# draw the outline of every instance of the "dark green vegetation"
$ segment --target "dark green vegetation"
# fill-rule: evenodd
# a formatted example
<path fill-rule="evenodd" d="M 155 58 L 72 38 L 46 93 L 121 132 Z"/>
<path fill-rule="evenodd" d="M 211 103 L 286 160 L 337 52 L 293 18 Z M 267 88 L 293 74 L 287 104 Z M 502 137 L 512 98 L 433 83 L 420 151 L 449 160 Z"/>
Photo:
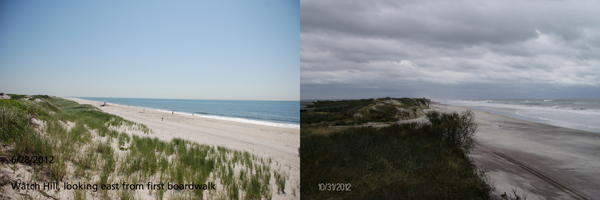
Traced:
<path fill-rule="evenodd" d="M 270 183 L 274 174 L 273 182 L 285 186 L 286 175 L 271 169 L 271 159 L 265 159 L 246 152 L 230 150 L 225 148 L 203 145 L 176 138 L 170 141 L 162 141 L 158 139 L 143 136 L 131 135 L 119 130 L 131 130 L 139 133 L 152 134 L 151 130 L 144 125 L 131 122 L 117 116 L 105 113 L 90 105 L 81 105 L 65 99 L 40 95 L 29 97 L 22 95 L 12 95 L 10 100 L 0 100 L 0 141 L 3 147 L 0 157 L 0 162 L 16 168 L 19 166 L 32 168 L 31 180 L 39 182 L 62 181 L 68 178 L 69 182 L 81 182 L 101 184 L 123 183 L 121 182 L 145 184 L 149 182 L 157 183 L 202 184 L 212 181 L 220 184 L 218 191 L 205 192 L 201 190 L 174 191 L 156 190 L 148 191 L 157 199 L 162 199 L 166 196 L 172 199 L 205 199 L 207 194 L 214 198 L 233 199 L 243 198 L 250 199 L 271 199 L 273 187 Z M 99 198 L 104 199 L 132 199 L 137 195 L 132 191 L 120 191 L 98 190 L 98 192 L 80 191 L 73 193 L 75 199 Z M 21 156 L 54 156 L 54 164 L 9 164 L 9 160 L 16 155 Z"/>
<path fill-rule="evenodd" d="M 421 98 L 389 98 L 352 100 L 332 101 L 319 101 L 313 102 L 316 109 L 315 112 L 301 112 L 301 123 L 316 126 L 343 125 L 358 125 L 369 122 L 396 122 L 399 120 L 412 119 L 423 115 L 422 109 L 427 108 L 429 104 L 428 100 Z M 339 109 L 331 109 L 327 110 L 318 108 L 336 107 L 337 106 L 345 106 Z"/>
<path fill-rule="evenodd" d="M 472 112 L 458 113 L 442 113 L 431 111 L 426 114 L 432 123 L 421 124 L 417 123 L 396 124 L 378 129 L 370 127 L 352 128 L 341 130 L 319 127 L 320 119 L 309 120 L 309 124 L 304 124 L 304 117 L 301 132 L 301 177 L 302 197 L 308 199 L 476 199 L 489 199 L 493 188 L 487 183 L 485 174 L 473 165 L 466 154 L 473 145 L 472 136 L 478 126 L 473 122 L 474 118 Z M 319 191 L 318 183 L 351 183 L 351 192 Z M 375 100 L 361 100 L 353 102 L 360 107 L 368 107 Z M 402 102 L 410 109 L 411 104 Z M 361 108 L 355 109 L 358 113 Z"/>

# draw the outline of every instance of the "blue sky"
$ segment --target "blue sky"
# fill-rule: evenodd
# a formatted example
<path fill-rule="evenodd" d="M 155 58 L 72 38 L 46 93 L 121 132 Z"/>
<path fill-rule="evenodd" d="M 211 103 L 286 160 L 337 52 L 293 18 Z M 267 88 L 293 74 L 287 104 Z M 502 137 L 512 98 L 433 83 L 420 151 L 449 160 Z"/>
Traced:
<path fill-rule="evenodd" d="M 300 15 L 299 1 L 281 1 L 277 0 L 255 1 L 234 1 L 73 1 L 3 1 L 0 6 L 0 92 L 22 94 L 43 94 L 78 97 L 104 97 L 194 99 L 257 100 L 300 100 Z"/>

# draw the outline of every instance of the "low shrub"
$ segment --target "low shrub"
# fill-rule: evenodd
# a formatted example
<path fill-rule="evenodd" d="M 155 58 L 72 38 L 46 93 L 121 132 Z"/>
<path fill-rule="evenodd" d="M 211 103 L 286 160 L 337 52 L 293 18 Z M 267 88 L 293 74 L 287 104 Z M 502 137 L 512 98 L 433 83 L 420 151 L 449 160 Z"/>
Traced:
<path fill-rule="evenodd" d="M 467 154 L 474 145 L 474 141 L 473 136 L 477 129 L 477 125 L 474 121 L 474 114 L 469 110 L 462 113 L 441 113 L 437 111 L 431 111 L 425 114 L 433 126 L 441 127 L 441 131 L 440 133 L 441 139 L 451 144 L 462 148 Z"/>
<path fill-rule="evenodd" d="M 472 112 L 454 114 L 432 113 L 431 117 L 435 122 L 424 124 L 415 123 L 397 124 L 377 129 L 370 127 L 351 128 L 344 130 L 327 132 L 321 129 L 311 128 L 302 128 L 301 145 L 301 192 L 302 198 L 311 199 L 329 199 L 333 198 L 344 199 L 489 199 L 492 188 L 485 180 L 484 174 L 475 167 L 467 157 L 468 144 L 472 139 L 472 133 L 476 130 Z M 351 192 L 320 191 L 319 183 L 351 183 Z"/>

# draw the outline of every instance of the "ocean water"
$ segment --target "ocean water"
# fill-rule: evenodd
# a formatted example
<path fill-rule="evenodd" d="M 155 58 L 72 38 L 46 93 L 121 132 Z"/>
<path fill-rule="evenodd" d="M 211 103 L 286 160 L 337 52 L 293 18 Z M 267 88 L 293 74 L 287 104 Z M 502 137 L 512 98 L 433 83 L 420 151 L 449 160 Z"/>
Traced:
<path fill-rule="evenodd" d="M 257 101 L 235 100 L 199 100 L 177 99 L 151 99 L 129 98 L 108 98 L 86 97 L 75 97 L 81 99 L 104 102 L 127 106 L 136 106 L 142 108 L 152 109 L 167 112 L 172 112 L 202 117 L 257 124 L 277 127 L 294 128 L 299 129 L 300 125 L 300 105 L 299 101 Z"/>
<path fill-rule="evenodd" d="M 593 132 L 600 133 L 600 99 L 494 99 L 490 100 L 436 100 L 439 102 L 445 104 L 472 108 L 491 112 L 495 114 L 499 114 L 525 120 L 544 123 L 556 126 Z"/>

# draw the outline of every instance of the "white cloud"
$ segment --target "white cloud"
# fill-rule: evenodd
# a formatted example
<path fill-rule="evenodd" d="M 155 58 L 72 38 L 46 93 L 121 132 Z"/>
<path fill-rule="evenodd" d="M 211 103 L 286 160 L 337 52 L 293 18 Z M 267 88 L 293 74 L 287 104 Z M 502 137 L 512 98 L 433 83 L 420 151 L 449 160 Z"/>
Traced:
<path fill-rule="evenodd" d="M 534 97 L 542 94 L 536 92 L 568 87 L 586 87 L 596 91 L 600 85 L 600 17 L 591 7 L 599 7 L 595 1 L 490 1 L 460 1 L 456 2 L 434 1 L 399 3 L 392 1 L 365 2 L 361 1 L 301 1 L 301 81 L 303 98 L 309 98 L 322 90 L 311 92 L 311 88 L 349 87 L 382 89 L 381 93 L 390 92 L 389 87 L 396 85 L 418 85 L 424 88 L 452 88 L 458 93 L 471 93 L 478 90 L 490 90 L 483 87 L 519 88 L 519 93 L 527 93 Z M 512 95 L 508 88 L 505 95 L 508 99 Z"/>

